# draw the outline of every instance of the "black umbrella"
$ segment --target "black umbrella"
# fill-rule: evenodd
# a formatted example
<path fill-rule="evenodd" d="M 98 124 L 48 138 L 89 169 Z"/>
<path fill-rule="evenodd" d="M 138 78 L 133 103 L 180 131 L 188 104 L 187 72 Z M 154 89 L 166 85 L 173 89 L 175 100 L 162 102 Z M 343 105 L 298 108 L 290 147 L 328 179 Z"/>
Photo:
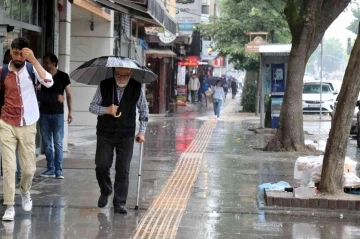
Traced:
<path fill-rule="evenodd" d="M 96 58 L 84 63 L 70 74 L 70 78 L 75 81 L 81 83 L 89 85 L 99 85 L 102 80 L 113 77 L 113 68 L 118 67 L 127 68 L 132 70 L 131 78 L 141 83 L 149 83 L 157 80 L 157 75 L 147 68 L 148 67 L 143 66 L 135 60 L 126 57 L 116 56 L 101 56 L 103 57 Z"/>
<path fill-rule="evenodd" d="M 208 84 L 213 86 L 213 84 L 214 86 L 219 79 L 221 81 L 223 86 L 226 84 L 227 84 L 227 82 L 225 78 L 219 77 L 211 77 L 206 80 L 206 81 Z"/>

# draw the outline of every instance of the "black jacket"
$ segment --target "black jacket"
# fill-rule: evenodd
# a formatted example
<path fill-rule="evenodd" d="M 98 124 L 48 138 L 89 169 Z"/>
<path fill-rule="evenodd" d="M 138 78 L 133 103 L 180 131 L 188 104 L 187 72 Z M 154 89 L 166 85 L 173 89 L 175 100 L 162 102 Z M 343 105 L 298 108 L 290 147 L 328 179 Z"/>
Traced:
<path fill-rule="evenodd" d="M 135 136 L 136 120 L 136 105 L 141 93 L 141 84 L 135 80 L 131 79 L 125 89 L 122 97 L 119 104 L 116 89 L 117 86 L 114 78 L 110 78 L 105 80 L 100 83 L 100 89 L 102 97 L 102 106 L 107 107 L 113 104 L 119 106 L 117 114 L 121 111 L 121 116 L 117 118 L 111 115 L 98 116 L 97 129 L 97 135 L 108 137 L 123 137 L 121 138 L 133 137 Z"/>

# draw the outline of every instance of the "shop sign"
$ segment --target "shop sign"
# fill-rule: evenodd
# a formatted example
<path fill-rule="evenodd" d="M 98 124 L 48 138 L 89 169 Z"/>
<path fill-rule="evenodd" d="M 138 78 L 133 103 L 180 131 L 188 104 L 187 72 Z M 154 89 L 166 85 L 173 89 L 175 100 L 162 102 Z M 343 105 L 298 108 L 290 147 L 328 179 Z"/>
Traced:
<path fill-rule="evenodd" d="M 171 43 L 176 39 L 176 35 L 175 35 L 168 31 L 164 29 L 162 30 L 164 31 L 160 31 L 157 33 L 157 37 L 158 36 L 160 41 L 165 44 L 167 44 Z"/>
<path fill-rule="evenodd" d="M 263 45 L 267 43 L 261 36 L 259 36 L 255 37 L 252 41 L 245 45 L 245 52 L 250 53 L 259 53 L 259 49 L 260 45 Z"/>
<path fill-rule="evenodd" d="M 214 51 L 215 44 L 213 42 L 206 40 L 202 40 L 202 46 L 201 59 L 204 60 L 214 60 L 217 56 L 219 52 L 218 50 L 216 51 Z"/>
<path fill-rule="evenodd" d="M 178 85 L 177 88 L 177 105 L 180 106 L 186 106 L 187 87 L 186 85 Z"/>
<path fill-rule="evenodd" d="M 213 65 L 216 67 L 224 67 L 225 65 L 225 57 L 220 57 L 216 59 L 215 58 Z"/>
<path fill-rule="evenodd" d="M 175 17 L 177 22 L 179 26 L 179 32 L 185 34 L 192 34 L 194 26 L 198 25 L 197 24 L 201 23 L 201 1 L 199 0 L 176 0 L 176 15 Z"/>

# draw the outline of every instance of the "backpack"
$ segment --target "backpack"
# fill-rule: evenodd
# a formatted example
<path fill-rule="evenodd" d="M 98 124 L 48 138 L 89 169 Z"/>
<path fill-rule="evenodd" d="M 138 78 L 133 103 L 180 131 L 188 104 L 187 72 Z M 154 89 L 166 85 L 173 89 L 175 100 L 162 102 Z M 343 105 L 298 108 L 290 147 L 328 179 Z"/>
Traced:
<path fill-rule="evenodd" d="M 0 89 L 0 108 L 1 110 L 1 106 L 4 105 L 4 82 L 8 73 L 9 69 L 7 64 L 5 65 L 3 65 L 1 73 L 0 84 L 1 84 Z M 35 90 L 36 83 L 36 79 L 35 74 L 33 69 L 33 65 L 30 63 L 26 63 L 25 65 L 29 75 L 33 83 Z"/>
<path fill-rule="evenodd" d="M 33 69 L 33 65 L 30 63 L 26 63 L 25 65 L 27 69 L 29 75 L 32 81 L 34 86 L 35 86 L 36 82 L 35 74 Z M 2 69 L 1 76 L 1 83 L 3 84 L 6 78 L 8 71 L 8 65 L 4 65 Z"/>

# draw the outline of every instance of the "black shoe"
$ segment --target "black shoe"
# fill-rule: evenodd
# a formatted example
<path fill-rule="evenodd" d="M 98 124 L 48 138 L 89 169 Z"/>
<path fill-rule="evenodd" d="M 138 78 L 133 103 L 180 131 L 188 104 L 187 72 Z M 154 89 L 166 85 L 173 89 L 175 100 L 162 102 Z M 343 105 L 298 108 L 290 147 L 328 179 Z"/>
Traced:
<path fill-rule="evenodd" d="M 127 212 L 127 210 L 125 206 L 123 205 L 116 205 L 118 206 L 114 206 L 114 211 L 115 213 L 126 214 Z"/>
<path fill-rule="evenodd" d="M 99 198 L 98 203 L 98 207 L 100 208 L 104 208 L 108 203 L 108 196 L 101 195 Z"/>

